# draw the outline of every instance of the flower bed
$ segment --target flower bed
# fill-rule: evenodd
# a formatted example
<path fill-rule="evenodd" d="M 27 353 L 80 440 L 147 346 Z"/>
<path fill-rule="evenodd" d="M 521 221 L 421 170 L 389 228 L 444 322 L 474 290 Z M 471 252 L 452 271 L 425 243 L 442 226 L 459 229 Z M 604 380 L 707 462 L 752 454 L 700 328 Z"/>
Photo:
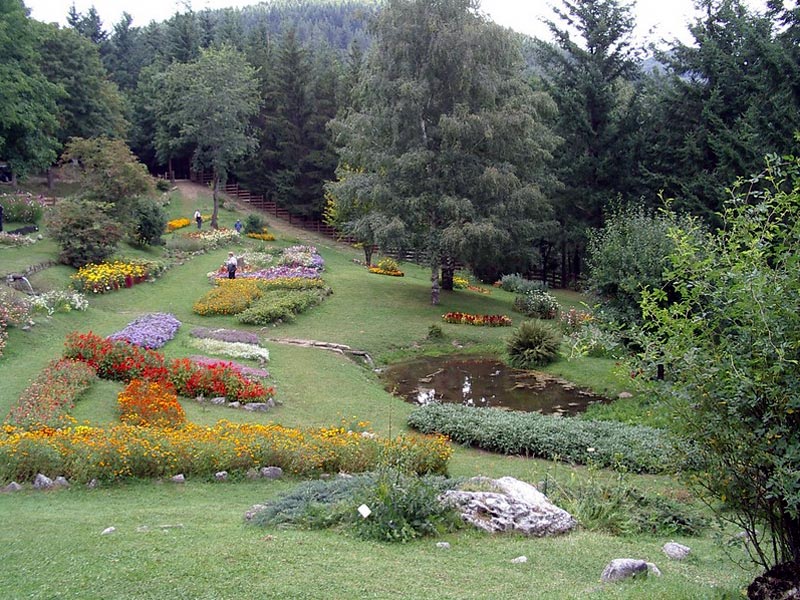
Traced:
<path fill-rule="evenodd" d="M 265 232 L 260 233 L 246 233 L 246 237 L 255 239 L 263 241 L 275 241 L 275 235 Z"/>
<path fill-rule="evenodd" d="M 72 284 L 78 291 L 96 293 L 104 293 L 125 287 L 131 287 L 146 280 L 149 276 L 155 276 L 163 270 L 163 265 L 147 261 L 125 261 L 117 260 L 111 263 L 88 264 L 80 268 L 77 273 L 71 276 Z"/>
<path fill-rule="evenodd" d="M 13 235 L 6 232 L 0 232 L 0 247 L 18 247 L 30 245 L 36 242 L 36 239 L 32 237 L 24 235 Z"/>
<path fill-rule="evenodd" d="M 512 320 L 508 317 L 504 315 L 479 315 L 457 312 L 449 312 L 442 316 L 444 322 L 458 324 L 466 324 L 478 326 L 486 326 L 495 327 L 512 325 Z"/>
<path fill-rule="evenodd" d="M 247 309 L 253 302 L 262 296 L 263 290 L 257 279 L 239 278 L 237 279 L 219 279 L 216 286 L 193 304 L 192 310 L 199 315 L 232 315 L 240 313 Z"/>
<path fill-rule="evenodd" d="M 8 223 L 12 222 L 27 223 L 36 223 L 41 219 L 44 213 L 45 205 L 44 201 L 41 197 L 35 198 L 31 193 L 25 192 L 20 192 L 11 194 L 4 193 L 0 194 L 0 203 L 3 207 L 4 221 Z"/>
<path fill-rule="evenodd" d="M 90 332 L 85 334 L 73 333 L 68 335 L 64 357 L 83 361 L 94 367 L 101 378 L 129 382 L 134 379 L 144 379 L 152 381 L 169 381 L 179 395 L 192 398 L 202 395 L 208 397 L 222 397 L 243 403 L 266 401 L 274 396 L 275 390 L 245 377 L 238 371 L 226 365 L 199 365 L 187 359 L 174 359 L 170 361 L 157 351 L 141 348 L 124 341 L 104 339 Z"/>
<path fill-rule="evenodd" d="M 370 267 L 369 270 L 370 273 L 398 277 L 404 277 L 404 272 L 397 270 L 385 270 L 378 267 Z"/>
<path fill-rule="evenodd" d="M 303 430 L 286 428 L 279 425 L 242 424 L 220 421 L 211 428 L 190 423 L 178 429 L 120 425 L 108 429 L 80 426 L 29 431 L 9 426 L 0 429 L 0 481 L 29 481 L 39 472 L 63 475 L 76 484 L 92 480 L 113 481 L 135 478 L 169 477 L 178 473 L 211 479 L 219 470 L 243 474 L 249 469 L 270 465 L 280 467 L 289 474 L 306 477 L 327 473 L 371 471 L 389 465 L 408 473 L 425 474 L 445 474 L 452 449 L 443 436 L 400 436 L 393 438 L 371 437 L 337 428 Z"/>
<path fill-rule="evenodd" d="M 235 358 L 255 360 L 266 363 L 269 359 L 269 353 L 268 349 L 253 344 L 238 342 L 231 342 L 214 339 L 204 338 L 190 338 L 189 342 L 192 347 L 197 348 L 205 352 L 216 354 L 221 354 Z"/>
<path fill-rule="evenodd" d="M 192 224 L 191 220 L 187 218 L 181 218 L 168 221 L 166 225 L 166 230 L 168 234 L 174 231 L 188 226 Z"/>
<path fill-rule="evenodd" d="M 191 337 L 206 339 L 211 339 L 229 342 L 235 342 L 256 345 L 260 345 L 260 340 L 257 334 L 247 331 L 227 329 L 213 329 L 202 327 L 194 328 L 190 333 Z"/>
<path fill-rule="evenodd" d="M 130 382 L 118 396 L 118 404 L 120 412 L 120 419 L 124 424 L 160 427 L 177 427 L 186 422 L 184 410 L 178 401 L 173 386 L 169 382 L 148 381 L 135 379 Z"/>
<path fill-rule="evenodd" d="M 86 296 L 79 292 L 69 292 L 61 290 L 52 290 L 33 297 L 29 300 L 32 312 L 45 313 L 50 317 L 57 312 L 69 312 L 72 310 L 84 311 L 88 309 L 89 304 Z"/>
<path fill-rule="evenodd" d="M 52 361 L 41 371 L 22 393 L 6 418 L 9 423 L 22 427 L 28 427 L 41 425 L 56 426 L 63 424 L 63 419 L 74 406 L 75 402 L 84 391 L 88 389 L 96 378 L 96 370 L 89 365 L 80 361 L 65 359 Z"/>
<path fill-rule="evenodd" d="M 210 229 L 194 231 L 189 233 L 184 233 L 182 237 L 197 241 L 206 249 L 211 249 L 220 247 L 238 239 L 240 235 L 235 229 L 220 228 L 218 229 Z"/>
<path fill-rule="evenodd" d="M 156 349 L 163 347 L 167 341 L 173 339 L 181 323 L 174 315 L 167 313 L 151 313 L 142 316 L 129 323 L 125 328 L 108 336 L 109 340 L 123 340 L 143 348 Z"/>
<path fill-rule="evenodd" d="M 246 366 L 239 363 L 206 356 L 192 355 L 189 360 L 200 365 L 209 366 L 222 364 L 230 367 L 249 379 L 257 378 L 269 379 L 269 372 L 264 369 Z"/>

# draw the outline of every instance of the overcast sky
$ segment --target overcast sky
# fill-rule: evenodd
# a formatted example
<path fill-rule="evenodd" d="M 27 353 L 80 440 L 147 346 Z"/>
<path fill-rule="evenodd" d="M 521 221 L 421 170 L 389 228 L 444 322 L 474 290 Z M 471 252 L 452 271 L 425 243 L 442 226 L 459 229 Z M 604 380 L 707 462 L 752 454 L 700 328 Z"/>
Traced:
<path fill-rule="evenodd" d="M 134 26 L 146 26 L 151 20 L 162 21 L 167 19 L 177 12 L 184 12 L 189 5 L 196 11 L 209 8 L 239 7 L 256 4 L 253 0 L 140 0 L 74 0 L 74 4 L 79 12 L 85 13 L 91 6 L 95 6 L 108 32 L 113 24 L 119 21 L 123 10 L 132 15 Z M 684 41 L 690 41 L 686 25 L 694 13 L 693 0 L 639 0 L 636 4 L 637 38 L 653 41 L 663 38 L 671 39 L 676 37 Z M 550 5 L 560 5 L 559 1 L 541 0 L 481 0 L 482 11 L 497 23 L 536 37 L 548 38 L 548 32 L 541 19 L 554 17 Z M 31 9 L 31 16 L 39 21 L 66 23 L 66 16 L 73 0 L 23 0 L 25 5 Z M 764 0 L 748 0 L 748 4 L 758 9 L 764 6 Z"/>

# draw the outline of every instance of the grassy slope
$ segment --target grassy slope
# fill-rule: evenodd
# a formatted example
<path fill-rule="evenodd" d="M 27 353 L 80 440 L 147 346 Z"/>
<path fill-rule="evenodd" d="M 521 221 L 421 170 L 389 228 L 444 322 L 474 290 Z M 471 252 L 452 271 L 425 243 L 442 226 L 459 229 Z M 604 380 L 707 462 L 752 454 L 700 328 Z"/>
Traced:
<path fill-rule="evenodd" d="M 106 489 L 0 495 L 4 560 L 0 562 L 0 587 L 7 598 L 162 598 L 166 593 L 175 598 L 291 597 L 298 598 L 470 598 L 531 596 L 537 598 L 712 598 L 716 586 L 733 589 L 751 579 L 753 574 L 734 568 L 710 539 L 680 540 L 694 548 L 696 557 L 686 563 L 668 563 L 658 549 L 667 539 L 618 538 L 584 532 L 553 540 L 530 540 L 513 536 L 487 537 L 472 532 L 449 537 L 453 550 L 443 553 L 429 540 L 402 546 L 373 545 L 331 532 L 265 531 L 242 526 L 242 514 L 247 507 L 287 489 L 292 482 L 215 484 L 191 481 L 183 487 L 145 483 Z M 401 279 L 371 275 L 353 263 L 359 252 L 271 222 L 280 246 L 298 242 L 316 243 L 324 257 L 334 296 L 293 323 L 263 330 L 265 337 L 298 337 L 350 344 L 382 359 L 419 353 L 452 351 L 454 343 L 471 349 L 499 349 L 509 330 L 442 324 L 440 315 L 448 310 L 510 314 L 511 295 L 496 289 L 488 296 L 467 292 L 443 293 L 441 306 L 428 305 L 428 272 L 412 265 L 402 265 L 407 275 Z M 203 318 L 191 313 L 191 303 L 209 288 L 204 275 L 222 262 L 226 248 L 196 258 L 167 272 L 160 281 L 92 299 L 90 311 L 43 319 L 31 331 L 12 330 L 6 354 L 0 362 L 0 413 L 5 414 L 33 374 L 59 353 L 66 333 L 76 330 L 110 334 L 144 311 L 172 311 L 185 325 L 164 350 L 169 357 L 196 353 L 185 342 L 194 325 L 237 327 L 231 318 Z M 189 420 L 209 424 L 219 419 L 277 421 L 288 426 L 333 425 L 355 417 L 370 421 L 380 434 L 403 432 L 410 406 L 386 393 L 371 372 L 334 353 L 270 343 L 272 373 L 283 405 L 263 416 L 183 401 Z M 451 465 L 452 475 L 512 475 L 535 483 L 545 476 L 581 477 L 581 470 L 536 460 L 499 456 L 458 448 Z M 656 562 L 666 574 L 661 579 L 607 587 L 598 584 L 599 574 L 608 559 L 632 555 Z M 75 417 L 97 423 L 114 422 L 117 383 L 100 382 L 76 406 Z M 613 364 L 601 361 L 560 363 L 555 369 L 574 380 L 614 391 L 625 385 L 611 371 Z M 171 217 L 182 216 L 208 203 L 207 197 L 187 195 L 170 204 Z M 64 286 L 70 271 L 59 267 L 35 275 L 34 286 Z M 437 347 L 425 342 L 428 326 L 439 323 L 448 337 Z M 676 485 L 666 478 L 637 478 L 637 484 L 653 489 L 667 489 Z M 136 527 L 182 523 L 185 528 L 137 534 Z M 24 250 L 4 250 L 3 260 L 25 263 Z M 530 562 L 512 566 L 509 559 L 525 554 Z M 223 210 L 222 225 L 231 225 L 236 215 Z M 101 538 L 100 531 L 113 524 L 119 533 Z M 577 303 L 580 298 L 565 293 L 561 303 Z"/>

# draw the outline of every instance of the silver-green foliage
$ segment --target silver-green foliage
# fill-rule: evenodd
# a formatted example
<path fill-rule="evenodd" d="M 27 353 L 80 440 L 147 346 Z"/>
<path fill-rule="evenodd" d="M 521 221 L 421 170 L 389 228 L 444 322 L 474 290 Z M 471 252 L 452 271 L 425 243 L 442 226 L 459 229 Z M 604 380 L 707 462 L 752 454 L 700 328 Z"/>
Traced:
<path fill-rule="evenodd" d="M 408 419 L 409 426 L 424 433 L 439 433 L 449 436 L 454 442 L 474 446 L 488 451 L 584 464 L 591 464 L 601 467 L 620 467 L 633 472 L 659 473 L 675 469 L 673 458 L 676 451 L 669 434 L 665 431 L 643 426 L 633 426 L 611 421 L 589 421 L 573 418 L 555 417 L 534 413 L 508 411 L 492 408 L 474 408 L 452 404 L 430 404 L 413 410 Z"/>
<path fill-rule="evenodd" d="M 330 287 L 320 289 L 298 290 L 285 289 L 268 291 L 253 305 L 238 315 L 238 320 L 242 323 L 254 325 L 263 325 L 281 321 L 291 321 L 297 315 L 321 303 L 331 292 Z"/>
<path fill-rule="evenodd" d="M 712 234 L 702 234 L 697 227 L 672 231 L 668 274 L 677 295 L 670 304 L 660 289 L 647 291 L 642 307 L 648 334 L 645 340 L 645 369 L 652 373 L 656 364 L 666 364 L 666 380 L 653 385 L 675 412 L 681 433 L 697 446 L 702 463 L 692 482 L 720 507 L 720 514 L 747 530 L 756 562 L 766 566 L 800 558 L 800 379 L 800 159 L 769 157 L 763 174 L 738 183 L 724 212 L 724 229 Z"/>

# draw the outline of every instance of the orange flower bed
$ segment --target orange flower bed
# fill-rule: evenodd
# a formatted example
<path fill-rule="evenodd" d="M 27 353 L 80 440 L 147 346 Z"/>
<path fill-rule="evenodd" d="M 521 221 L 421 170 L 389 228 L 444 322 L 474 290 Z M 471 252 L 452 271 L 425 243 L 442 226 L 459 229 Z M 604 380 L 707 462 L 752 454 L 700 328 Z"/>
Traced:
<path fill-rule="evenodd" d="M 162 427 L 176 427 L 181 425 L 186 421 L 184 411 L 178 400 L 173 386 L 169 382 L 147 381 L 133 379 L 118 396 L 118 402 L 120 410 L 120 418 L 122 422 L 131 425 L 138 425 Z"/>

